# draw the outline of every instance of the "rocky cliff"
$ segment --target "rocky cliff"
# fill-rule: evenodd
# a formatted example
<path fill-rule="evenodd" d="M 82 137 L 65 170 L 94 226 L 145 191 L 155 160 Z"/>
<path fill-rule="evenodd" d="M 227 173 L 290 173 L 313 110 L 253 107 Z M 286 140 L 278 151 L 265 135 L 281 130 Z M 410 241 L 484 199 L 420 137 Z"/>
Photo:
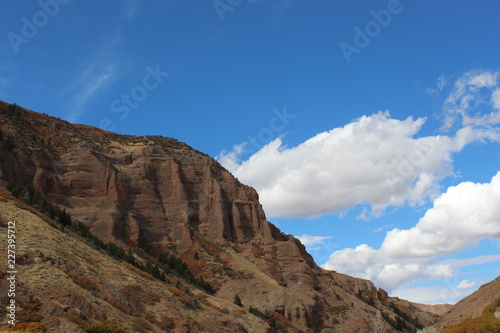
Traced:
<path fill-rule="evenodd" d="M 84 224 L 105 243 L 112 243 L 154 260 L 163 252 L 181 258 L 195 275 L 202 277 L 212 285 L 215 295 L 206 295 L 212 304 L 233 302 L 236 294 L 241 300 L 240 315 L 222 305 L 216 317 L 209 315 L 214 307 L 201 306 L 195 311 L 183 313 L 178 322 L 168 329 L 181 332 L 213 332 L 229 325 L 237 332 L 283 331 L 297 332 L 413 332 L 418 328 L 437 322 L 437 316 L 421 310 L 408 302 L 391 298 L 382 290 L 377 290 L 371 282 L 324 270 L 317 266 L 302 244 L 294 236 L 284 234 L 267 221 L 255 190 L 242 184 L 213 159 L 174 139 L 155 136 L 140 137 L 121 135 L 82 125 L 76 125 L 0 101 L 0 188 L 9 183 L 32 188 L 41 192 L 46 199 L 70 213 L 73 220 Z M 44 319 L 52 330 L 59 332 L 58 328 L 64 322 L 51 320 L 56 302 L 72 314 L 81 314 L 83 310 L 78 302 L 70 301 L 67 296 L 57 294 L 50 298 L 39 289 L 33 289 L 32 293 L 43 300 Z M 26 261 L 26 269 L 34 269 L 43 262 L 50 268 L 59 262 L 50 242 L 39 242 L 33 234 L 29 246 L 23 248 L 23 255 L 34 259 Z M 113 302 L 106 302 L 115 309 L 107 314 L 97 314 L 87 309 L 79 318 L 85 321 L 115 319 L 129 329 L 133 318 L 143 318 L 144 311 L 128 312 Z M 105 283 L 117 278 L 113 273 L 91 272 L 92 279 L 96 279 L 93 295 L 100 300 L 112 289 L 116 292 L 115 298 L 123 296 L 123 289 Z M 172 291 L 152 282 L 157 293 L 161 294 L 159 301 L 167 310 Z M 65 256 L 80 256 L 83 247 L 70 242 Z M 72 268 L 66 268 L 61 275 L 55 276 L 53 270 L 47 269 L 51 281 L 71 276 Z M 37 253 L 52 253 L 51 260 L 33 258 Z M 162 330 L 157 320 L 150 320 L 151 331 Z M 92 260 L 103 262 L 95 252 Z M 62 239 L 60 234 L 49 234 L 52 238 Z M 67 227 L 57 231 L 68 234 Z"/>

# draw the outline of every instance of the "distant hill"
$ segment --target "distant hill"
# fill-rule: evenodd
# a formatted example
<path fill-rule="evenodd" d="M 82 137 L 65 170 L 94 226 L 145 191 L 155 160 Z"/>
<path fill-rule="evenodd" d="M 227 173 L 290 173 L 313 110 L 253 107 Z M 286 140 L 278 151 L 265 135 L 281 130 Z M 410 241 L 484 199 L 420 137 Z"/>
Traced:
<path fill-rule="evenodd" d="M 452 332 L 456 333 L 473 331 L 473 327 L 479 332 L 500 332 L 500 276 L 494 280 L 480 287 L 477 291 L 455 304 L 447 313 L 443 315 L 439 322 L 435 327 L 441 331 Z"/>

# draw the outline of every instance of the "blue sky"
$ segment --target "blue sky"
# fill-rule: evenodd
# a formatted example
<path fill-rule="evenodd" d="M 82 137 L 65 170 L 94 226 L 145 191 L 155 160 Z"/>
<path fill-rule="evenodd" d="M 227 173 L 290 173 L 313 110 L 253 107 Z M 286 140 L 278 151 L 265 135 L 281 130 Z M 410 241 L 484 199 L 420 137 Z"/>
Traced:
<path fill-rule="evenodd" d="M 499 60 L 500 2 L 492 0 L 460 1 L 401 0 L 375 1 L 224 0 L 216 1 L 128 1 L 25 0 L 2 2 L 0 9 L 5 14 L 0 24 L 0 99 L 54 116 L 127 134 L 158 134 L 176 138 L 216 158 L 242 181 L 257 188 L 269 220 L 286 232 L 300 237 L 321 266 L 369 279 L 396 296 L 427 303 L 454 302 L 499 275 L 500 214 L 496 207 L 500 194 L 499 163 L 500 64 Z"/>

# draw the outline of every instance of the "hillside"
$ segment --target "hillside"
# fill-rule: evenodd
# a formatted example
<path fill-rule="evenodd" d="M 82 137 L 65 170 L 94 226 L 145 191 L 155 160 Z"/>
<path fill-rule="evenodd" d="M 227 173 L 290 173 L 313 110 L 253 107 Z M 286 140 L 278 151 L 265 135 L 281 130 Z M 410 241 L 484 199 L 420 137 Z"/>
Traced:
<path fill-rule="evenodd" d="M 409 332 L 438 323 L 439 316 L 422 310 L 409 302 L 391 297 L 368 281 L 320 269 L 297 238 L 283 233 L 267 221 L 254 189 L 242 184 L 213 159 L 174 139 L 157 136 L 140 137 L 120 135 L 83 125 L 77 125 L 0 101 L 0 188 L 3 197 L 0 208 L 3 215 L 2 233 L 6 234 L 5 221 L 15 220 L 18 224 L 18 288 L 27 321 L 40 321 L 52 332 L 91 332 L 91 325 L 112 325 L 117 331 L 234 332 Z M 237 295 L 242 304 L 234 305 Z M 6 239 L 2 237 L 2 248 L 6 247 Z"/>
<path fill-rule="evenodd" d="M 480 287 L 477 291 L 456 303 L 447 313 L 443 315 L 439 322 L 435 327 L 440 331 L 453 332 L 457 333 L 462 332 L 472 331 L 472 329 L 466 329 L 468 322 L 473 323 L 476 328 L 484 324 L 486 326 L 491 326 L 491 330 L 484 329 L 482 332 L 500 332 L 500 276 L 494 280 Z M 456 329 L 451 330 L 452 326 Z M 448 331 L 445 329 L 451 329 Z"/>

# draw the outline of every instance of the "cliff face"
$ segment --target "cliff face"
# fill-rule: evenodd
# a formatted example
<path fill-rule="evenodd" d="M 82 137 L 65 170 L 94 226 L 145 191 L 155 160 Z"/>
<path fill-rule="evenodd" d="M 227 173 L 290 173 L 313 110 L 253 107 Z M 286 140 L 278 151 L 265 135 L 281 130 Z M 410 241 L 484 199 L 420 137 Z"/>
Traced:
<path fill-rule="evenodd" d="M 213 242 L 228 241 L 242 244 L 253 239 L 257 231 L 264 232 L 263 238 L 269 241 L 272 237 L 270 230 L 264 226 L 265 216 L 254 190 L 235 181 L 232 176 L 212 159 L 191 149 L 185 145 L 166 138 L 138 138 L 114 136 L 109 137 L 103 132 L 85 127 L 73 126 L 60 121 L 49 125 L 50 120 L 46 118 L 34 126 L 46 126 L 36 129 L 45 135 L 44 145 L 26 140 L 39 137 L 40 133 L 30 133 L 31 138 L 25 136 L 34 129 L 25 125 L 21 128 L 7 125 L 6 132 L 13 132 L 16 151 L 2 154 L 2 179 L 24 185 L 30 185 L 46 194 L 53 202 L 67 207 L 73 217 L 90 226 L 92 231 L 100 236 L 105 241 L 120 241 L 133 246 L 157 248 L 174 245 L 180 253 L 192 245 L 192 235 L 199 234 Z"/>
<path fill-rule="evenodd" d="M 269 318 L 274 316 L 292 332 L 342 331 L 347 332 L 396 332 L 389 322 L 395 319 L 394 307 L 401 307 L 401 311 L 427 325 L 435 321 L 436 317 L 399 300 L 389 298 L 384 291 L 376 289 L 371 282 L 323 270 L 316 265 L 301 243 L 291 235 L 285 235 L 266 220 L 255 190 L 242 184 L 213 159 L 173 139 L 154 136 L 140 137 L 120 135 L 81 125 L 77 125 L 0 102 L 0 124 L 3 140 L 0 144 L 0 179 L 4 186 L 9 182 L 38 189 L 52 202 L 66 209 L 74 219 L 83 223 L 104 242 L 113 242 L 132 249 L 145 249 L 153 258 L 161 251 L 181 257 L 192 271 L 208 280 L 216 290 L 216 297 L 231 301 L 237 293 L 242 300 L 244 309 L 257 308 Z M 414 323 L 407 322 L 408 331 L 414 330 Z M 208 331 L 214 331 L 217 325 L 212 322 Z"/>

